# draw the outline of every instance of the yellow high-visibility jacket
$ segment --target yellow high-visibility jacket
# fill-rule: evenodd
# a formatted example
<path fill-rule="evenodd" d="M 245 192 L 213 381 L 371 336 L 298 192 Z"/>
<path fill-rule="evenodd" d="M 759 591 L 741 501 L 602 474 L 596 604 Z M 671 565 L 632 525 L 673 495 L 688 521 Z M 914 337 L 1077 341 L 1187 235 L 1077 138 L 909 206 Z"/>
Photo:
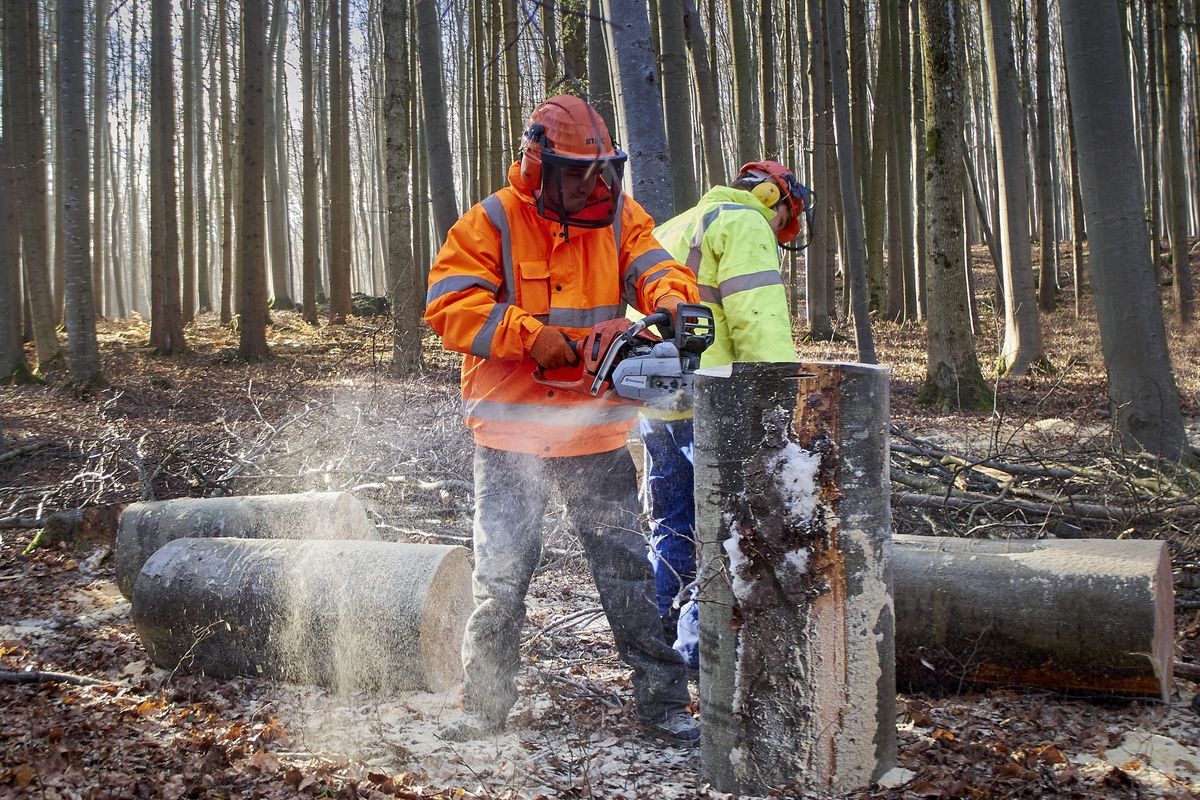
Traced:
<path fill-rule="evenodd" d="M 720 186 L 710 189 L 695 207 L 656 227 L 654 237 L 676 261 L 686 264 L 697 276 L 701 301 L 714 312 L 715 342 L 702 354 L 701 367 L 723 366 L 734 361 L 795 362 L 797 358 L 792 336 L 786 290 L 782 278 L 777 241 L 769 223 L 776 213 L 747 191 Z M 683 418 L 691 412 L 664 412 L 649 408 L 642 411 L 648 416 L 661 419 Z"/>

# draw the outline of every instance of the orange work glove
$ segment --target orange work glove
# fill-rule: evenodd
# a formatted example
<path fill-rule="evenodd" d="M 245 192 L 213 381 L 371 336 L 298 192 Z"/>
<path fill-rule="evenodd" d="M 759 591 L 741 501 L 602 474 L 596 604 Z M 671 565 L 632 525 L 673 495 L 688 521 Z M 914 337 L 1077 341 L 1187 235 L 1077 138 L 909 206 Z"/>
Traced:
<path fill-rule="evenodd" d="M 530 355 L 537 365 L 544 370 L 549 370 L 577 364 L 578 359 L 571 347 L 566 336 L 558 329 L 547 326 L 541 329 L 535 339 L 530 349 Z"/>
<path fill-rule="evenodd" d="M 679 305 L 684 302 L 683 298 L 676 295 L 668 295 L 661 298 L 657 303 L 657 310 L 667 311 L 673 319 L 677 316 L 677 310 Z"/>

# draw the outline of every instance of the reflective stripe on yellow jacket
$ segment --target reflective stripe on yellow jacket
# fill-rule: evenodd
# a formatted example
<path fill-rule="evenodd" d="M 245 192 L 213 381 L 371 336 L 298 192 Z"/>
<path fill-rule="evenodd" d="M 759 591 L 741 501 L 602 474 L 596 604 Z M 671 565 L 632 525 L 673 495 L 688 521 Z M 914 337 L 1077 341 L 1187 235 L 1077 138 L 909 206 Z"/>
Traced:
<path fill-rule="evenodd" d="M 701 299 L 714 313 L 715 341 L 701 357 L 701 367 L 723 366 L 734 361 L 796 362 L 786 291 L 782 279 L 777 242 L 769 223 L 775 213 L 749 192 L 718 185 L 705 194 L 696 206 L 655 228 L 655 237 L 674 258 L 686 264 L 697 274 Z M 690 416 L 690 411 L 672 412 L 646 408 L 642 413 L 653 419 L 678 419 Z"/>
<path fill-rule="evenodd" d="M 450 231 L 431 268 L 425 317 L 447 349 L 466 353 L 461 372 L 465 422 L 479 445 L 546 456 L 584 455 L 621 448 L 636 417 L 636 406 L 611 403 L 536 383 L 532 377 L 535 365 L 527 352 L 545 324 L 561 329 L 571 340 L 581 338 L 595 323 L 624 315 L 626 303 L 649 313 L 664 296 L 675 295 L 694 303 L 698 296 L 692 272 L 674 261 L 652 236 L 653 221 L 633 198 L 625 198 L 613 226 L 590 230 L 573 227 L 568 230 L 539 216 L 515 163 L 509 170 L 509 185 L 470 209 Z"/>

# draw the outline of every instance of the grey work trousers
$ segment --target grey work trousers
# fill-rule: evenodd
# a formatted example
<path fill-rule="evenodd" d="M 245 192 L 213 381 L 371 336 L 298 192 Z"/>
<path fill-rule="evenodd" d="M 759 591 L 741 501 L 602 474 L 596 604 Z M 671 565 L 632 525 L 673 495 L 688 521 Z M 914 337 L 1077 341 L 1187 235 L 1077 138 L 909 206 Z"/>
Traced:
<path fill-rule="evenodd" d="M 465 677 L 463 697 L 464 709 L 494 723 L 502 723 L 515 701 L 521 630 L 526 614 L 525 596 L 541 555 L 543 517 L 551 482 L 559 488 L 565 498 L 569 522 L 583 547 L 621 659 L 632 668 L 636 711 L 643 720 L 653 721 L 685 708 L 689 701 L 686 668 L 678 654 L 662 638 L 645 538 L 640 531 L 635 468 L 626 449 L 591 455 L 549 458 L 476 446 L 474 458 L 475 509 L 473 590 L 475 607 L 467 626 L 463 649 Z"/>

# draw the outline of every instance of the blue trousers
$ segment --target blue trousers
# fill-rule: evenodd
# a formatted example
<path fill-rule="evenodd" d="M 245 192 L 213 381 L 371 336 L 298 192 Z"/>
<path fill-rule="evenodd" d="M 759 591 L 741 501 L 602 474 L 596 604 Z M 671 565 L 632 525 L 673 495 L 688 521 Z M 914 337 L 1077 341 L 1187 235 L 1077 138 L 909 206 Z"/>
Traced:
<path fill-rule="evenodd" d="M 668 627 L 677 626 L 675 647 L 692 669 L 698 665 L 698 615 L 696 603 L 687 602 L 682 612 L 674 605 L 681 588 L 695 580 L 695 512 L 693 478 L 693 419 L 667 420 L 639 417 L 639 432 L 643 440 L 646 455 L 644 477 L 651 518 L 651 547 L 649 556 L 654 573 L 658 613 Z"/>

